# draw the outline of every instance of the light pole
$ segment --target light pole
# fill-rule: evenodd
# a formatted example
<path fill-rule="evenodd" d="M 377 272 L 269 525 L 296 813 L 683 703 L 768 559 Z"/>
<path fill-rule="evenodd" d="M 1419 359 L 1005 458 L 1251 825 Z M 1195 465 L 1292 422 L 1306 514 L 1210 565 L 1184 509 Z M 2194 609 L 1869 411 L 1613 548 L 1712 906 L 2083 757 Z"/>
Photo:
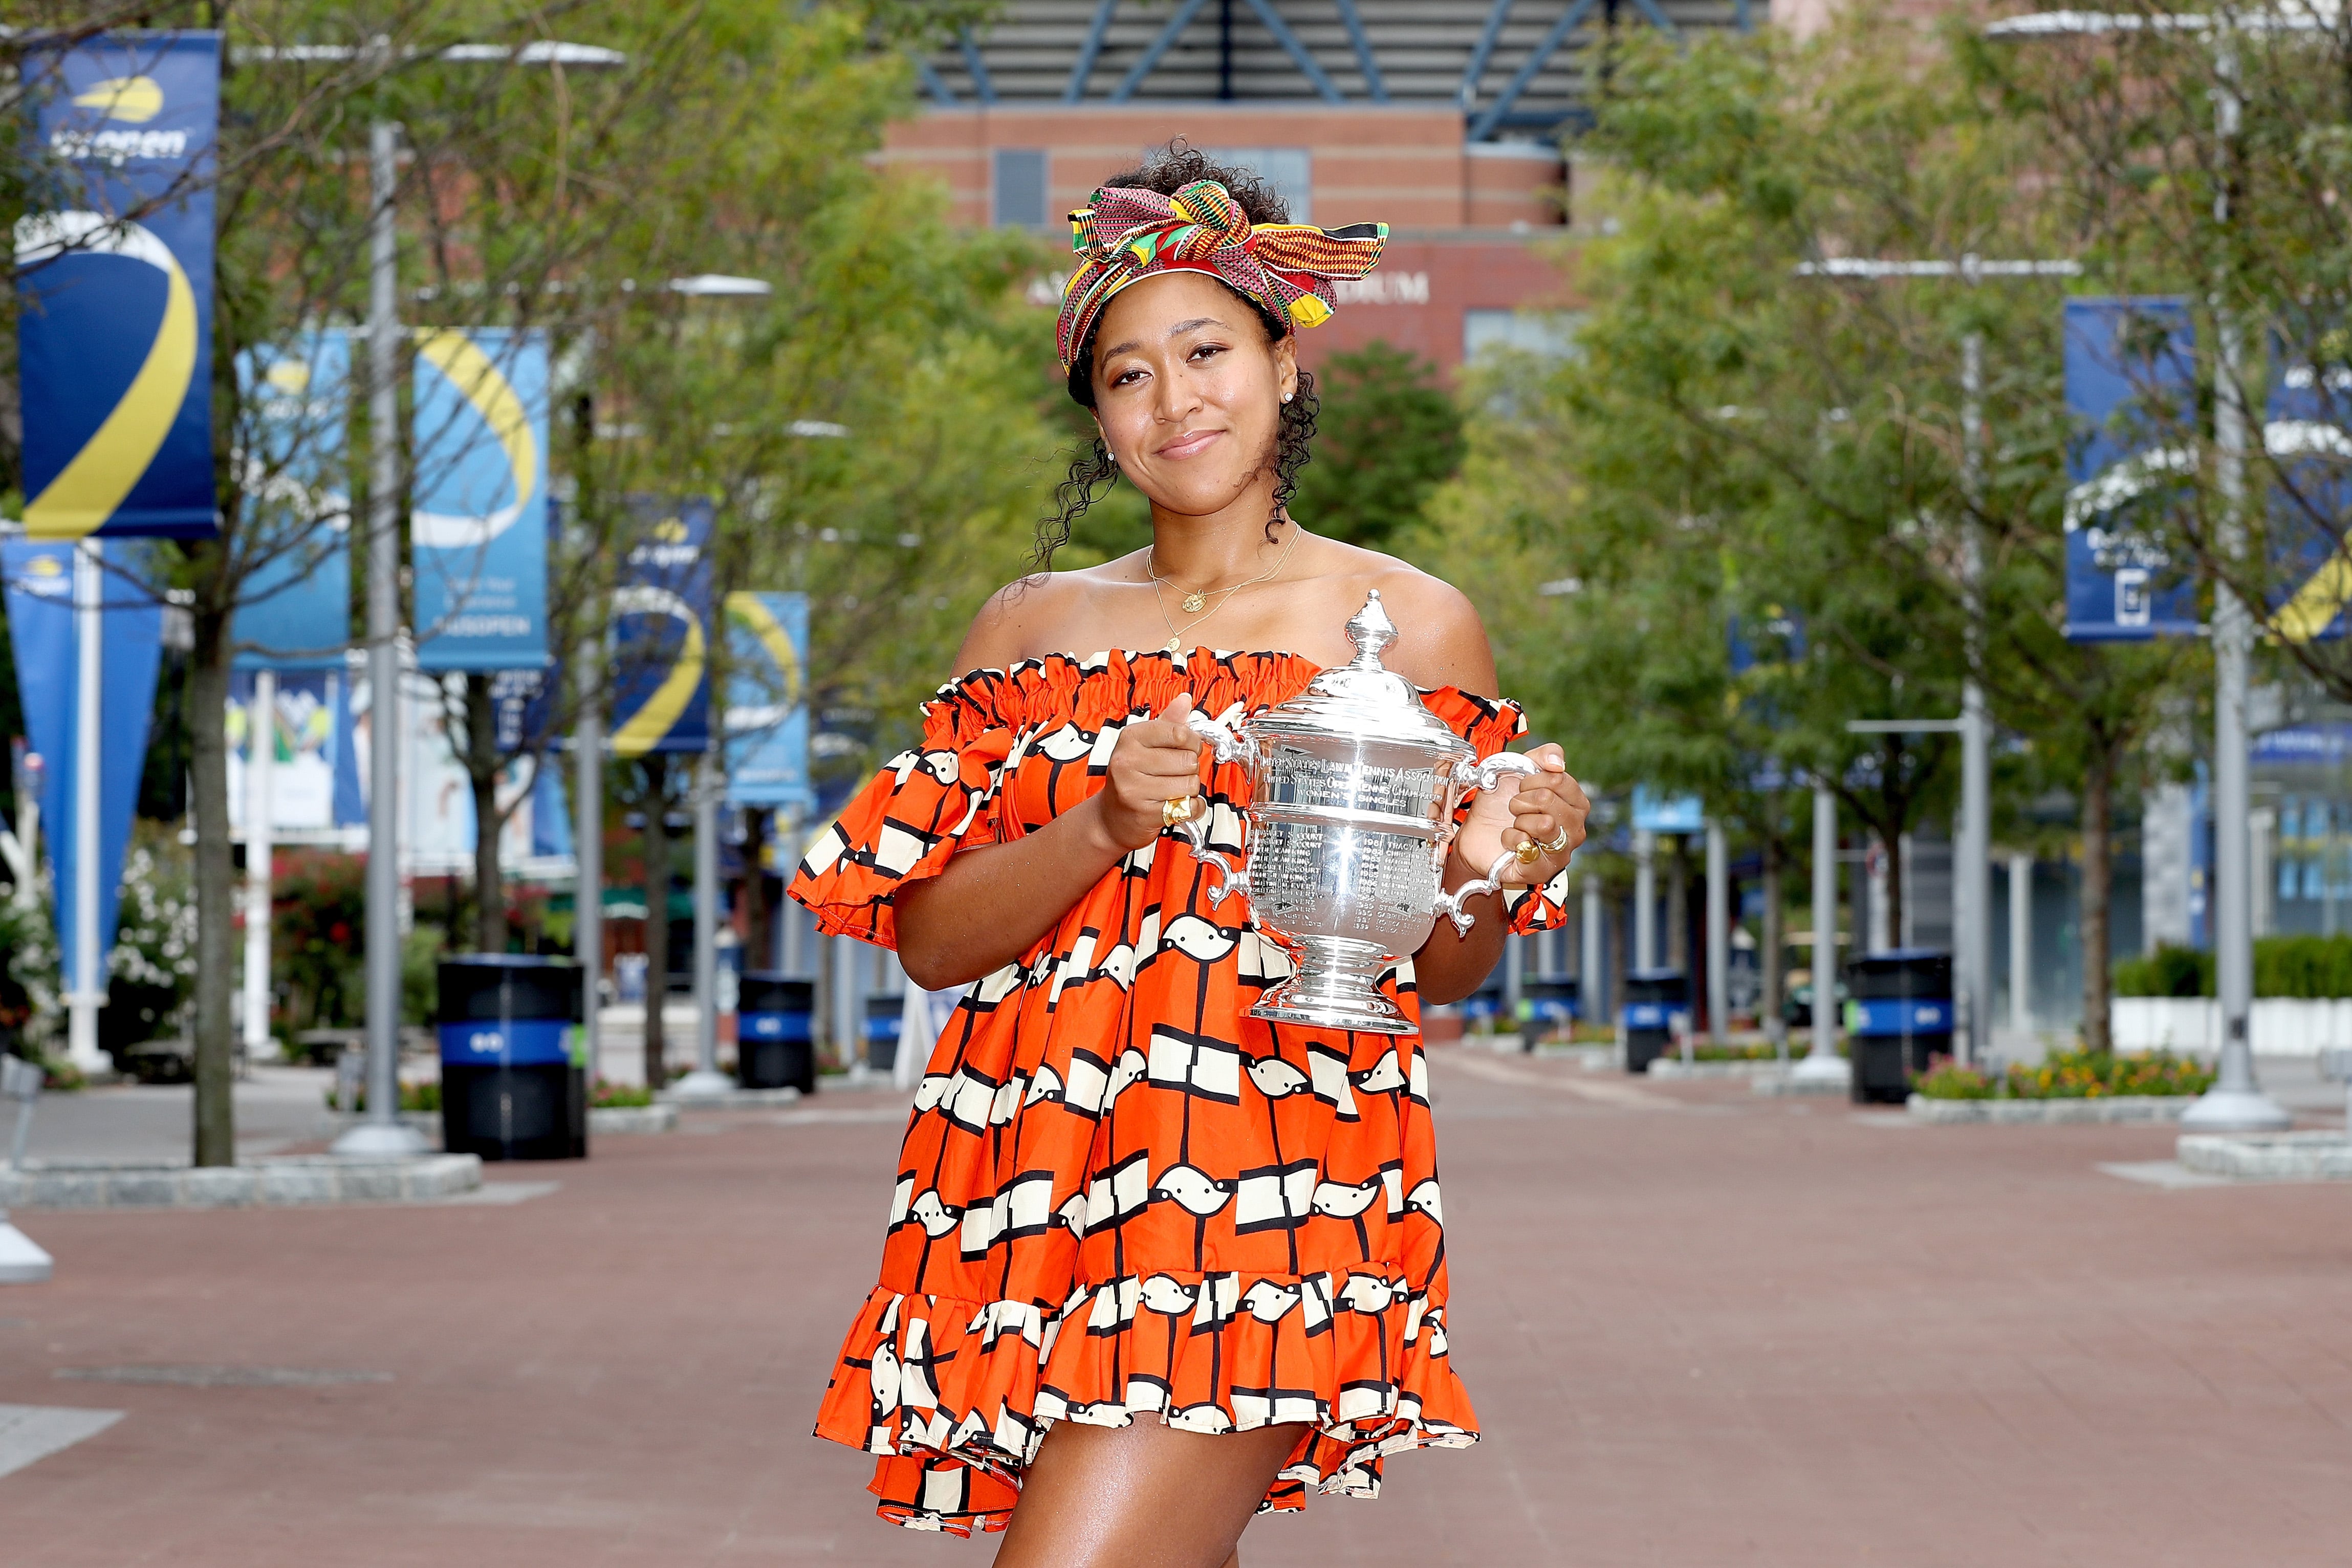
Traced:
<path fill-rule="evenodd" d="M 1982 334 L 1971 329 L 1961 340 L 1961 487 L 1970 512 L 1964 521 L 1960 555 L 1962 587 L 1967 611 L 1967 668 L 1958 724 L 1962 752 L 1962 800 L 1954 868 L 1955 988 L 1964 1060 L 1979 1062 L 1990 1040 L 1991 997 L 1990 722 L 1979 675 L 1984 655 L 1980 541 L 1973 514 L 1982 494 Z M 1983 279 L 2078 277 L 2081 264 L 2070 259 L 1987 259 L 1969 253 L 1955 260 L 1840 258 L 1799 265 L 1799 276 L 1867 279 L 1958 278 L 1972 285 Z"/>
<path fill-rule="evenodd" d="M 1655 904 L 1655 835 L 1651 830 L 1637 828 L 1633 835 L 1636 869 L 1634 900 L 1634 969 L 1646 972 L 1657 967 Z"/>
<path fill-rule="evenodd" d="M 736 1086 L 717 1068 L 717 935 L 719 893 L 718 816 L 723 779 L 715 745 L 700 758 L 694 788 L 695 876 L 695 946 L 693 980 L 697 1014 L 697 1066 L 671 1088 L 677 1098 L 711 1098 L 730 1093 Z"/>
<path fill-rule="evenodd" d="M 1838 830 L 1835 795 L 1826 784 L 1817 784 L 1814 789 L 1812 893 L 1813 940 L 1811 952 L 1813 1000 L 1811 1011 L 1812 1043 L 1808 1056 L 1790 1071 L 1792 1080 L 1843 1084 L 1850 1081 L 1850 1065 L 1836 1054 L 1835 983 L 1838 879 L 1837 864 Z"/>
<path fill-rule="evenodd" d="M 424 1137 L 399 1121 L 398 1052 L 402 995 L 401 980 L 399 799 L 399 523 L 398 358 L 403 342 L 397 300 L 398 127 L 380 119 L 370 126 L 370 301 L 367 323 L 370 361 L 369 413 L 372 449 L 366 624 L 371 702 L 369 854 L 366 879 L 365 997 L 368 1079 L 366 1117 L 331 1145 L 336 1154 L 378 1158 L 413 1155 L 425 1151 Z M 545 40 L 520 46 L 463 44 L 399 58 L 450 62 L 566 67 L 615 67 L 627 58 L 611 49 Z M 373 58 L 388 72 L 396 55 L 389 39 L 380 36 L 366 45 L 298 45 L 239 48 L 236 58 L 261 63 L 332 62 Z"/>
<path fill-rule="evenodd" d="M 247 1061 L 260 1059 L 268 1051 L 269 1040 L 274 802 L 276 671 L 266 668 L 256 670 L 247 723 L 248 772 L 247 777 L 247 899 L 245 953 L 245 1043 Z"/>
<path fill-rule="evenodd" d="M 1727 1016 L 1729 1005 L 1728 952 L 1730 918 L 1727 836 L 1720 823 L 1710 819 L 1706 826 L 1706 984 L 1710 1040 L 1720 1047 L 1728 1037 Z"/>
<path fill-rule="evenodd" d="M 107 1005 L 106 956 L 100 947 L 99 893 L 102 648 L 103 544 L 87 537 L 77 544 L 74 558 L 73 598 L 77 641 L 77 689 L 74 778 L 75 944 L 74 973 L 68 977 L 68 1053 L 74 1064 L 87 1073 L 105 1065 L 99 1045 L 98 1010 Z"/>
<path fill-rule="evenodd" d="M 1599 874 L 1588 872 L 1583 888 L 1580 925 L 1579 1010 L 1586 1023 L 1599 1022 L 1605 1016 L 1601 1008 L 1606 989 L 1603 983 L 1605 942 L 1603 901 Z"/>
<path fill-rule="evenodd" d="M 2216 678 L 2213 812 L 2215 837 L 2213 899 L 2217 989 L 2223 1027 L 2217 1080 L 2182 1116 L 2183 1130 L 2199 1132 L 2280 1131 L 2291 1125 L 2290 1114 L 2261 1090 L 2252 1063 L 2249 1028 L 2252 997 L 2251 861 L 2247 700 L 2253 616 L 2226 581 L 2216 584 L 2212 635 Z M 2234 556 L 2242 547 L 2246 437 L 2242 333 L 2224 291 L 2217 286 L 2213 299 L 2220 357 L 2215 402 L 2216 478 L 2223 518 L 2215 542 L 2221 554 Z M 2085 36 L 2148 30 L 2219 33 L 2326 31 L 2334 24 L 2315 11 L 2254 17 L 2059 12 L 2011 17 L 1986 28 L 1991 37 Z M 2242 110 L 2234 47 L 2225 42 L 2216 52 L 2215 140 L 2225 150 L 2239 133 Z M 2215 226 L 2226 229 L 2231 221 L 2226 182 L 2215 195 Z"/>

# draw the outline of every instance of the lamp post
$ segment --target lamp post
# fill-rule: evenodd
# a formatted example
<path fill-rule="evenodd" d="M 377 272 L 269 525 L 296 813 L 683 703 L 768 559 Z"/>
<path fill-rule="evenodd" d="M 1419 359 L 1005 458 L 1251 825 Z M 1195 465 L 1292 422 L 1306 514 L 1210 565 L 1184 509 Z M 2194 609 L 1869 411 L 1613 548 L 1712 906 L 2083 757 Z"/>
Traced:
<path fill-rule="evenodd" d="M 600 1067 L 599 1012 L 603 970 L 604 734 L 601 707 L 602 681 L 594 641 L 583 638 L 577 654 L 580 704 L 574 736 L 575 839 L 574 963 L 582 971 L 585 1071 L 592 1104 Z"/>
<path fill-rule="evenodd" d="M 267 668 L 256 670 L 247 721 L 247 905 L 244 963 L 245 1001 L 244 1040 L 248 1061 L 261 1058 L 268 1047 L 273 901 L 272 883 L 276 698 L 276 672 Z"/>
<path fill-rule="evenodd" d="M 1837 864 L 1837 813 L 1835 795 L 1826 784 L 1815 784 L 1813 812 L 1812 920 L 1814 928 L 1811 952 L 1813 1000 L 1811 1010 L 1812 1042 L 1808 1056 L 1790 1070 L 1792 1080 L 1843 1084 L 1850 1081 L 1850 1064 L 1836 1055 L 1835 983 L 1838 881 Z"/>
<path fill-rule="evenodd" d="M 399 1120 L 397 1060 L 402 998 L 399 820 L 399 486 L 397 361 L 402 342 L 397 295 L 398 127 L 386 120 L 370 125 L 370 197 L 369 414 L 372 452 L 366 624 L 371 702 L 371 765 L 366 885 L 365 994 L 368 1075 L 366 1118 L 334 1142 L 332 1152 L 347 1156 L 397 1157 L 424 1152 L 425 1139 Z M 461 44 L 401 58 L 451 62 L 604 68 L 626 64 L 624 53 L 596 47 L 546 40 L 519 46 Z M 239 61 L 296 63 L 375 59 L 388 71 L 396 55 L 389 39 L 381 36 L 363 45 L 299 45 L 240 47 Z"/>
<path fill-rule="evenodd" d="M 100 947 L 99 896 L 102 648 L 103 544 L 87 537 L 75 546 L 73 599 L 77 642 L 77 686 L 73 823 L 75 862 L 74 973 L 68 977 L 68 1052 L 74 1065 L 88 1073 L 104 1065 L 99 1044 L 98 1010 L 107 1005 L 106 956 Z"/>
<path fill-rule="evenodd" d="M 2253 1068 L 2249 1026 L 2253 988 L 2247 697 L 2253 621 L 2250 608 L 2223 583 L 2217 584 L 2212 630 L 2216 678 L 2213 810 L 2216 986 L 2223 1029 L 2216 1083 L 2182 1115 L 2183 1130 L 2199 1132 L 2280 1131 L 2291 1125 L 2290 1114 L 2261 1090 Z M 2217 288 L 2213 300 L 2220 355 L 2214 416 L 2217 483 L 2223 519 L 2215 542 L 2224 555 L 2242 549 L 2246 440 L 2242 333 L 2225 295 Z M 2318 32 L 2333 27 L 2333 19 L 2315 11 L 2240 16 L 2054 12 L 2007 18 L 1985 29 L 1994 38 L 2099 35 L 2127 32 Z M 2225 150 L 2239 133 L 2242 110 L 2234 47 L 2225 42 L 2216 54 L 2215 139 Z M 2226 184 L 2215 195 L 2214 223 L 2225 229 L 2231 220 Z"/>

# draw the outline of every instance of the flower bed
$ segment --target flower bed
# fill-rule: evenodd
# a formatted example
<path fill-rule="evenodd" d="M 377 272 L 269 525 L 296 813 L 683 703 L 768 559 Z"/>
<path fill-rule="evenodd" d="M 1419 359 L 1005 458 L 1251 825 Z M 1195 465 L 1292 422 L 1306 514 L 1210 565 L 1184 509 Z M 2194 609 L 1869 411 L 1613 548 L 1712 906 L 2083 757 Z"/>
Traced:
<path fill-rule="evenodd" d="M 2162 1050 L 2140 1056 L 2074 1050 L 2053 1054 L 2039 1066 L 2012 1065 L 1999 1076 L 1949 1060 L 1942 1060 L 1915 1083 L 1914 1092 L 1930 1100 L 2079 1100 L 2126 1097 L 2193 1097 L 2203 1093 L 2213 1082 L 2214 1069 L 2194 1059 Z"/>

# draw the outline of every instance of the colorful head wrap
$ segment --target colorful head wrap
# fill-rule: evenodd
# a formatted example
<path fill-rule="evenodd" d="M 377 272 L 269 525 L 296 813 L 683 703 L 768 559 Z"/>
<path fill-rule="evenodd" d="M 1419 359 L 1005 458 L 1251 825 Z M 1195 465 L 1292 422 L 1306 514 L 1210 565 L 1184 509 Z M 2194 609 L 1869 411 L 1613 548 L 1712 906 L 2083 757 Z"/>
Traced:
<path fill-rule="evenodd" d="M 1072 212 L 1073 251 L 1083 259 L 1065 288 L 1057 329 L 1057 346 L 1066 373 L 1109 299 L 1141 278 L 1173 270 L 1198 270 L 1218 279 L 1293 327 L 1312 327 L 1329 318 L 1337 302 L 1328 279 L 1361 278 L 1378 264 L 1388 231 L 1386 224 L 1358 224 L 1328 231 L 1304 224 L 1255 226 L 1222 184 L 1202 179 L 1182 186 L 1171 196 L 1139 187 L 1106 187 L 1096 190 L 1089 206 Z"/>

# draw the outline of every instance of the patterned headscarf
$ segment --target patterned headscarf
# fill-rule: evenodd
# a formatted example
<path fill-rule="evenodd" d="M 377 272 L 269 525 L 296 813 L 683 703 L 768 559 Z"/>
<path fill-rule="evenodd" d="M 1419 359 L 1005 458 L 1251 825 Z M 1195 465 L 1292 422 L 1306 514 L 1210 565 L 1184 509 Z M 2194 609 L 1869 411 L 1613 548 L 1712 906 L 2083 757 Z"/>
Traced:
<path fill-rule="evenodd" d="M 1292 327 L 1312 327 L 1328 319 L 1337 304 L 1329 279 L 1360 279 L 1378 264 L 1388 231 L 1386 224 L 1357 224 L 1328 231 L 1304 223 L 1255 226 L 1223 185 L 1209 179 L 1182 185 L 1172 196 L 1139 187 L 1106 187 L 1096 190 L 1089 206 L 1072 212 L 1073 250 L 1082 260 L 1064 289 L 1056 343 L 1066 373 L 1107 303 L 1118 291 L 1145 277 L 1173 270 L 1195 270 L 1218 278 Z"/>

